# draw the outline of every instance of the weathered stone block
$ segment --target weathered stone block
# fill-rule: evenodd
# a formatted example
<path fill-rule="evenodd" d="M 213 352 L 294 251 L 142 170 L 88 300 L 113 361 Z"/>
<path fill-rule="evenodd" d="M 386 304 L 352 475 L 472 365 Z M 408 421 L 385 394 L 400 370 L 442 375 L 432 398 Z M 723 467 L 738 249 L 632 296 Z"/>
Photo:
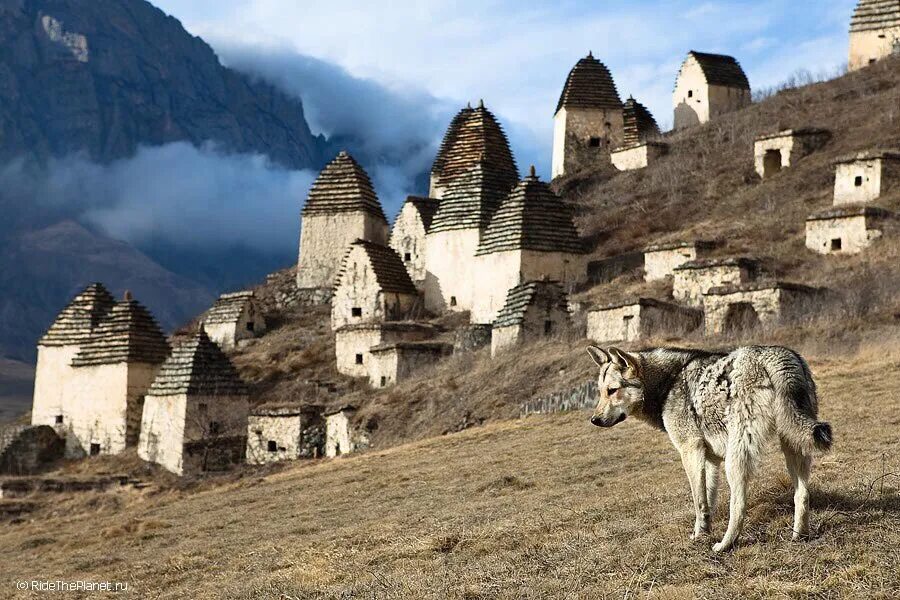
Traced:
<path fill-rule="evenodd" d="M 370 359 L 368 367 L 369 381 L 372 387 L 381 388 L 389 386 L 405 380 L 422 368 L 435 364 L 452 353 L 452 346 L 446 343 L 425 341 L 421 342 L 395 342 L 378 345 L 370 349 Z"/>
<path fill-rule="evenodd" d="M 895 215 L 889 211 L 874 207 L 848 207 L 831 209 L 810 215 L 806 222 L 806 247 L 815 252 L 822 254 L 853 254 L 861 252 L 882 236 L 887 222 L 895 219 Z"/>
<path fill-rule="evenodd" d="M 763 178 L 770 177 L 784 168 L 792 167 L 799 159 L 812 153 L 824 146 L 831 138 L 830 132 L 822 129 L 806 128 L 787 130 L 763 136 L 757 138 L 754 147 L 755 167 L 758 174 Z"/>
<path fill-rule="evenodd" d="M 781 282 L 765 282 L 750 285 L 724 286 L 711 289 L 703 297 L 705 331 L 707 335 L 738 333 L 758 327 L 772 327 L 794 318 L 801 316 L 810 310 L 812 304 L 820 300 L 824 291 L 806 286 Z"/>
<path fill-rule="evenodd" d="M 897 187 L 900 182 L 900 153 L 891 151 L 870 151 L 840 160 L 835 163 L 836 167 L 833 204 L 836 206 L 869 202 L 878 198 L 885 193 Z"/>
<path fill-rule="evenodd" d="M 695 307 L 703 306 L 703 297 L 711 288 L 730 285 L 746 285 L 753 281 L 757 278 L 760 268 L 758 261 L 748 258 L 707 259 L 694 260 L 683 264 L 674 270 L 673 295 L 676 300 Z"/>
<path fill-rule="evenodd" d="M 258 407 L 251 412 L 248 420 L 246 457 L 249 464 L 263 464 L 287 460 L 310 459 L 325 456 L 325 424 L 321 407 L 292 404 L 270 404 Z"/>
<path fill-rule="evenodd" d="M 710 252 L 718 246 L 718 242 L 712 241 L 699 241 L 679 242 L 651 245 L 644 250 L 643 257 L 644 278 L 647 282 L 661 280 L 672 275 L 676 268 L 688 262 L 702 258 L 706 258 Z"/>
<path fill-rule="evenodd" d="M 648 142 L 635 146 L 619 148 L 611 152 L 610 157 L 613 165 L 620 171 L 636 170 L 645 168 L 667 154 L 669 149 L 669 145 L 661 142 Z"/>
<path fill-rule="evenodd" d="M 647 298 L 641 298 L 634 301 L 616 304 L 592 310 L 587 315 L 587 337 L 598 343 L 629 342 L 655 337 L 668 336 L 682 336 L 698 328 L 702 321 L 702 313 L 698 310 L 683 307 L 669 303 Z"/>

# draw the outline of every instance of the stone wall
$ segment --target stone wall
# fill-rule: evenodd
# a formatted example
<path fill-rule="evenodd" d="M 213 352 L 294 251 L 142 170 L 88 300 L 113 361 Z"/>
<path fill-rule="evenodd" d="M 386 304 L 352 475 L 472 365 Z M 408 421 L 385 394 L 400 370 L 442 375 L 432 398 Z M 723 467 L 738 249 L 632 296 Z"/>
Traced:
<path fill-rule="evenodd" d="M 897 45 L 900 38 L 900 28 L 895 27 L 891 28 L 858 31 L 851 31 L 850 35 L 849 58 L 848 67 L 850 71 L 861 69 L 879 60 L 897 53 Z"/>
<path fill-rule="evenodd" d="M 437 363 L 443 358 L 451 353 L 452 348 L 449 344 L 431 343 L 424 343 L 420 346 L 400 343 L 396 345 L 389 345 L 375 348 L 370 352 L 371 360 L 368 371 L 370 385 L 375 388 L 381 388 L 396 384 L 409 378 L 419 370 Z"/>
<path fill-rule="evenodd" d="M 880 158 L 867 158 L 838 163 L 836 167 L 833 205 L 837 206 L 870 202 L 898 186 L 900 182 L 900 160 Z"/>
<path fill-rule="evenodd" d="M 790 168 L 801 158 L 808 155 L 824 146 L 830 138 L 830 134 L 826 131 L 818 130 L 803 130 L 793 131 L 789 130 L 776 134 L 762 137 L 757 139 L 754 146 L 755 167 L 758 174 L 763 178 L 770 176 L 785 168 Z"/>
<path fill-rule="evenodd" d="M 137 444 L 144 398 L 161 365 L 116 363 L 75 368 L 73 381 L 64 400 L 65 412 L 66 457 L 77 458 L 91 454 L 116 454 L 123 451 L 127 446 Z"/>
<path fill-rule="evenodd" d="M 583 109 L 562 107 L 554 116 L 554 135 L 552 159 L 552 178 L 577 171 L 587 166 L 599 164 L 605 160 L 610 150 L 622 144 L 624 133 L 624 119 L 622 109 Z"/>
<path fill-rule="evenodd" d="M 728 262 L 722 262 L 699 268 L 690 268 L 691 263 L 686 263 L 674 271 L 673 294 L 675 300 L 693 307 L 703 306 L 703 297 L 711 288 L 723 286 L 737 286 L 749 283 L 756 279 L 756 270 L 747 265 Z"/>
<path fill-rule="evenodd" d="M 472 352 L 491 344 L 492 328 L 491 324 L 470 324 L 459 327 L 454 334 L 454 345 L 453 350 L 454 354 L 465 352 Z"/>
<path fill-rule="evenodd" d="M 58 432 L 62 432 L 68 424 L 65 420 L 64 401 L 65 394 L 71 389 L 74 374 L 74 370 L 70 363 L 79 350 L 79 345 L 69 346 L 38 346 L 38 356 L 35 377 L 33 403 L 31 421 L 33 425 L 46 425 L 55 428 Z"/>
<path fill-rule="evenodd" d="M 159 464 L 168 470 L 179 475 L 191 473 L 203 468 L 205 462 L 197 458 L 216 445 L 218 438 L 233 438 L 246 436 L 248 413 L 247 397 L 241 396 L 205 396 L 180 394 L 171 396 L 148 396 L 144 402 L 140 437 L 138 445 L 138 455 L 146 461 Z M 189 460 L 186 450 L 194 449 L 194 460 Z"/>
<path fill-rule="evenodd" d="M 674 121 L 674 129 L 678 130 L 708 122 L 717 116 L 731 112 L 750 105 L 752 100 L 750 90 L 707 84 L 706 78 L 700 65 L 693 56 L 689 56 L 683 65 L 678 78 L 673 95 Z"/>
<path fill-rule="evenodd" d="M 301 289 L 314 288 L 332 288 L 343 258 L 351 243 L 357 239 L 361 239 L 387 245 L 388 239 L 388 226 L 383 220 L 366 212 L 359 211 L 351 213 L 321 214 L 304 216 L 302 222 L 299 259 L 297 275 L 297 287 Z"/>
<path fill-rule="evenodd" d="M 551 394 L 551 395 L 535 399 L 523 404 L 520 409 L 520 417 L 536 414 L 547 414 L 583 410 L 593 410 L 597 403 L 598 386 L 596 378 L 581 384 L 571 389 Z"/>
<path fill-rule="evenodd" d="M 52 427 L 45 425 L 37 426 L 10 426 L 0 427 L 0 474 L 19 475 L 24 475 L 36 473 L 43 467 L 61 458 L 65 448 L 65 442 Z"/>
<path fill-rule="evenodd" d="M 586 273 L 588 282 L 595 284 L 607 283 L 624 274 L 644 268 L 644 264 L 645 256 L 643 252 L 632 252 L 587 263 Z"/>
<path fill-rule="evenodd" d="M 295 412 L 288 412 L 282 415 L 270 414 L 261 415 L 257 414 L 249 416 L 247 435 L 247 463 L 252 464 L 259 464 L 324 456 L 325 448 L 325 434 L 324 421 L 320 418 L 312 419 L 307 415 Z"/>
<path fill-rule="evenodd" d="M 676 268 L 690 261 L 706 257 L 715 246 L 713 242 L 692 242 L 688 243 L 666 244 L 650 246 L 644 250 L 643 258 L 644 278 L 646 282 L 661 280 L 673 275 Z"/>
<path fill-rule="evenodd" d="M 336 288 L 331 303 L 331 327 L 335 330 L 346 325 L 353 324 L 403 320 L 409 317 L 418 300 L 417 295 L 386 292 L 382 289 L 365 248 L 361 246 L 353 246 L 345 260 L 339 284 Z"/>
<path fill-rule="evenodd" d="M 420 290 L 424 289 L 427 270 L 426 261 L 426 231 L 419 211 L 412 202 L 406 202 L 394 223 L 390 236 L 390 246 L 396 251 L 403 261 L 412 280 Z"/>
<path fill-rule="evenodd" d="M 351 419 L 354 413 L 350 411 L 344 410 L 325 417 L 326 436 L 325 445 L 325 453 L 327 457 L 335 457 L 364 449 L 368 446 L 368 436 L 363 432 L 354 430 Z"/>
<path fill-rule="evenodd" d="M 647 167 L 668 153 L 668 145 L 664 143 L 654 142 L 648 142 L 640 145 L 615 149 L 610 156 L 612 164 L 620 171 L 638 170 Z"/>
<path fill-rule="evenodd" d="M 765 328 L 775 327 L 789 320 L 800 316 L 808 310 L 817 293 L 815 289 L 784 284 L 768 286 L 749 286 L 745 288 L 720 288 L 704 296 L 705 329 L 706 335 L 714 335 L 737 332 L 744 327 L 759 326 Z"/>
<path fill-rule="evenodd" d="M 233 348 L 245 340 L 255 338 L 265 333 L 266 329 L 266 322 L 261 310 L 253 303 L 248 303 L 244 310 L 242 310 L 236 321 L 220 323 L 204 323 L 204 327 L 210 339 L 224 349 Z"/>
<path fill-rule="evenodd" d="M 599 343 L 629 342 L 656 337 L 680 337 L 698 328 L 702 321 L 702 314 L 698 311 L 663 302 L 643 300 L 639 302 L 594 310 L 588 313 L 587 322 L 587 337 Z"/>
<path fill-rule="evenodd" d="M 460 311 L 471 310 L 474 292 L 473 279 L 473 269 L 475 254 L 480 240 L 481 232 L 477 229 L 430 232 L 426 238 L 426 256 L 425 309 L 436 314 L 446 311 Z"/>
<path fill-rule="evenodd" d="M 867 215 L 865 211 L 857 211 L 856 214 L 849 214 L 843 215 L 836 213 L 832 218 L 823 218 L 826 213 L 821 216 L 810 217 L 806 222 L 806 247 L 820 254 L 853 254 L 861 252 L 882 236 L 886 222 L 886 216 Z"/>
<path fill-rule="evenodd" d="M 385 324 L 353 325 L 343 327 L 335 332 L 336 358 L 336 364 L 338 372 L 353 377 L 368 377 L 368 365 L 371 360 L 371 349 L 379 344 L 392 342 L 407 341 L 421 341 L 432 338 L 435 332 L 431 328 L 407 323 L 389 323 Z"/>

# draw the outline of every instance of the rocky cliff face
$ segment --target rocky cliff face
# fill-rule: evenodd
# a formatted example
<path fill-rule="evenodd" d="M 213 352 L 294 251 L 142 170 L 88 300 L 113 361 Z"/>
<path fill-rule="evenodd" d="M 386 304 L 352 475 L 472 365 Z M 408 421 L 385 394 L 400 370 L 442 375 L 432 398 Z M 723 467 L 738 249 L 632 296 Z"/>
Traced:
<path fill-rule="evenodd" d="M 203 40 L 187 33 L 178 21 L 143 0 L 0 0 L 0 162 L 25 155 L 38 159 L 84 152 L 100 163 L 131 155 L 139 145 L 157 145 L 183 140 L 198 144 L 213 140 L 229 152 L 262 153 L 289 168 L 318 168 L 325 162 L 325 139 L 313 136 L 305 120 L 301 103 L 268 85 L 222 66 L 214 52 Z"/>
<path fill-rule="evenodd" d="M 329 159 L 327 140 L 311 133 L 300 101 L 267 84 L 223 66 L 206 42 L 187 33 L 181 24 L 144 0 L 0 0 L 0 168 L 22 160 L 40 167 L 50 159 L 76 155 L 103 164 L 134 156 L 138 148 L 185 141 L 197 146 L 213 142 L 222 153 L 261 154 L 287 169 L 318 169 Z M 130 288 L 167 329 L 180 324 L 207 307 L 219 291 L 256 279 L 263 263 L 250 256 L 237 260 L 225 251 L 191 255 L 191 250 L 136 248 L 77 222 L 78 212 L 36 196 L 0 190 L 0 326 L 0 355 L 33 361 L 35 343 L 62 306 L 84 285 L 99 279 L 118 293 Z M 222 276 L 197 274 L 205 264 L 221 265 Z M 268 199 L 256 196 L 247 201 L 264 203 Z"/>

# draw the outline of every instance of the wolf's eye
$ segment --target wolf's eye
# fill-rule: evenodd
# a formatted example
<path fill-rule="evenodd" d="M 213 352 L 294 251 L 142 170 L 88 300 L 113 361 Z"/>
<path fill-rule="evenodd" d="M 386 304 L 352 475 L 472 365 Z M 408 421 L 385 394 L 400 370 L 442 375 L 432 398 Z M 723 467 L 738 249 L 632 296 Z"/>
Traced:
<path fill-rule="evenodd" d="M 620 388 L 615 387 L 611 387 L 607 389 L 607 392 L 608 396 L 611 396 L 615 394 Z"/>

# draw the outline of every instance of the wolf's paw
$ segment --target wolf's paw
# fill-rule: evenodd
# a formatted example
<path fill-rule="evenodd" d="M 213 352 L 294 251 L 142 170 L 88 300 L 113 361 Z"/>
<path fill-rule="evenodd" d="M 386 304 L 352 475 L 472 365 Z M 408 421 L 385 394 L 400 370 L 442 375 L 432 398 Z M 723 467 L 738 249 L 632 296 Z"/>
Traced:
<path fill-rule="evenodd" d="M 808 541 L 811 537 L 809 531 L 794 531 L 792 535 L 792 541 L 798 542 L 799 541 Z"/>
<path fill-rule="evenodd" d="M 727 551 L 731 548 L 731 544 L 727 544 L 723 539 L 723 541 L 713 545 L 711 550 L 716 553 L 721 553 Z"/>
<path fill-rule="evenodd" d="M 701 530 L 695 531 L 688 536 L 691 541 L 696 541 L 701 540 L 709 536 L 710 532 L 707 530 Z"/>

